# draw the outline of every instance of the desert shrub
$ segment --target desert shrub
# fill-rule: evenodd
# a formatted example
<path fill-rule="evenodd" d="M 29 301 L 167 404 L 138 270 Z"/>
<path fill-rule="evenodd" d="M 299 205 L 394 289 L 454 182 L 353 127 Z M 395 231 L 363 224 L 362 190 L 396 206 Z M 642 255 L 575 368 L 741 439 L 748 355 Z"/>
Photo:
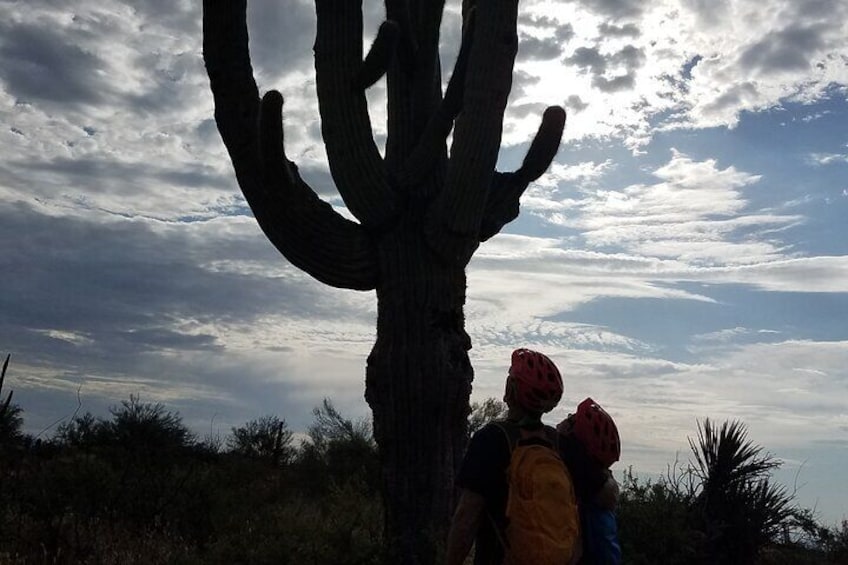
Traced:
<path fill-rule="evenodd" d="M 288 428 L 286 421 L 275 416 L 265 416 L 259 419 L 251 420 L 242 426 L 233 428 L 227 443 L 228 450 L 232 453 L 246 457 L 263 460 L 275 465 L 285 465 L 291 462 L 295 454 L 295 450 L 292 444 L 293 434 Z"/>
<path fill-rule="evenodd" d="M 619 531 L 622 553 L 627 563 L 636 565 L 661 563 L 671 565 L 692 563 L 693 557 L 699 550 L 700 534 L 690 526 L 689 511 L 693 497 L 692 486 L 685 471 L 677 472 L 676 468 L 655 480 L 638 480 L 630 469 L 624 473 L 621 488 L 621 498 L 618 510 Z"/>
<path fill-rule="evenodd" d="M 21 430 L 23 422 L 21 407 L 16 404 L 12 403 L 13 391 L 7 391 L 4 399 L 4 387 L 6 375 L 11 355 L 7 355 L 0 371 L 0 455 L 6 450 L 13 448 L 22 438 Z"/>
<path fill-rule="evenodd" d="M 503 401 L 490 397 L 481 402 L 471 402 L 470 409 L 467 432 L 469 438 L 478 430 L 491 421 L 505 418 L 507 413 L 508 408 Z"/>

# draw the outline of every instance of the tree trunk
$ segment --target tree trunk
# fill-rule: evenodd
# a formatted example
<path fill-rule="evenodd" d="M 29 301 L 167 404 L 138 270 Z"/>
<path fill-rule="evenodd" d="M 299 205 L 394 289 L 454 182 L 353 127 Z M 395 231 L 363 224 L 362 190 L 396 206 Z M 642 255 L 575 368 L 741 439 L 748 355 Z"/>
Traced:
<path fill-rule="evenodd" d="M 466 353 L 472 344 L 464 330 L 463 307 L 465 296 L 465 274 L 462 268 L 447 266 L 433 255 L 426 244 L 421 229 L 402 224 L 378 245 L 382 277 L 378 290 L 377 341 L 367 361 L 366 398 L 373 411 L 375 438 L 379 446 L 383 479 L 388 557 L 388 563 L 436 563 L 439 547 L 443 545 L 454 500 L 454 476 L 465 446 L 468 405 L 473 372 Z"/>

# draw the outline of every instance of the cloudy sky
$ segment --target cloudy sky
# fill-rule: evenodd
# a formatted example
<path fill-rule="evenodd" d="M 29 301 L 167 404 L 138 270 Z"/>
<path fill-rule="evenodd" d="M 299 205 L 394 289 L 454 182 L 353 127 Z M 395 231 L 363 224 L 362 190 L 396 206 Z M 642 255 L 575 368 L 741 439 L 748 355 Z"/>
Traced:
<path fill-rule="evenodd" d="M 520 45 L 499 166 L 510 170 L 520 161 L 545 105 L 562 104 L 569 114 L 563 146 L 548 174 L 526 192 L 520 218 L 479 249 L 469 268 L 467 317 L 475 369 L 474 399 L 500 395 L 509 352 L 516 346 L 536 347 L 554 357 L 566 377 L 565 405 L 550 417 L 556 421 L 588 394 L 609 408 L 623 433 L 623 467 L 659 473 L 678 456 L 685 461 L 698 419 L 743 419 L 752 438 L 786 463 L 778 476 L 828 523 L 848 516 L 848 500 L 838 479 L 848 462 L 848 120 L 848 3 L 841 0 L 583 0 L 521 1 Z M 199 434 L 221 431 L 262 414 L 279 414 L 299 431 L 309 424 L 311 408 L 327 395 L 349 416 L 366 416 L 363 368 L 375 334 L 375 296 L 325 287 L 290 266 L 263 237 L 242 198 L 212 118 L 213 104 L 201 58 L 200 2 L 192 0 L 0 0 L 0 353 L 13 353 L 8 380 L 25 412 L 27 429 L 37 434 L 81 408 L 99 414 L 133 393 L 179 411 Z M 329 177 L 319 127 L 313 72 L 314 8 L 307 0 L 250 0 L 251 50 L 259 89 L 280 89 L 286 97 L 286 148 L 313 186 L 338 208 L 343 207 Z M 458 1 L 450 0 L 442 26 L 443 67 L 451 69 L 459 39 Z M 380 82 L 368 92 L 377 139 L 385 136 L 385 84 Z M 382 20 L 380 3 L 368 1 L 366 42 Z"/>

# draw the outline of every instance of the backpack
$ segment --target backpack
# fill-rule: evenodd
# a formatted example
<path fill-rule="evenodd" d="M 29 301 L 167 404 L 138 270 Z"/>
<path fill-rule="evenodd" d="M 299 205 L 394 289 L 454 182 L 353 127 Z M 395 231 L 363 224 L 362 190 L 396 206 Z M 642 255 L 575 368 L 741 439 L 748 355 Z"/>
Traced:
<path fill-rule="evenodd" d="M 562 565 L 568 563 L 577 547 L 579 528 L 576 500 L 571 477 L 556 448 L 556 432 L 546 427 L 536 431 L 529 431 L 509 422 L 494 422 L 504 432 L 509 443 L 511 456 L 507 471 L 508 491 L 506 509 L 506 526 L 501 539 L 505 552 L 504 565 Z"/>

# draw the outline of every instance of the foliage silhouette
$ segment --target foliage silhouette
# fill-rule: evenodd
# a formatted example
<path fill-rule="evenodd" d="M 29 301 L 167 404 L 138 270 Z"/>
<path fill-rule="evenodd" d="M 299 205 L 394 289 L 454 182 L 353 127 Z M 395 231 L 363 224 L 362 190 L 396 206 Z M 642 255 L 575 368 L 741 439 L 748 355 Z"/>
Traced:
<path fill-rule="evenodd" d="M 503 401 L 490 397 L 481 402 L 475 401 L 470 404 L 470 414 L 468 420 L 468 437 L 481 428 L 487 423 L 491 421 L 505 418 L 507 413 L 508 408 Z"/>
<path fill-rule="evenodd" d="M 22 439 L 21 430 L 23 422 L 22 415 L 22 409 L 16 404 L 12 404 L 13 391 L 9 390 L 4 400 L 3 397 L 3 388 L 8 367 L 10 361 L 11 355 L 8 353 L 0 371 L 0 454 L 4 450 L 18 443 Z"/>
<path fill-rule="evenodd" d="M 143 403 L 138 396 L 131 395 L 129 399 L 122 401 L 121 405 L 110 409 L 112 417 L 111 421 L 104 423 L 104 433 L 108 441 L 112 442 L 129 450 L 136 451 L 147 449 L 154 449 L 158 450 L 183 448 L 193 444 L 195 440 L 194 436 L 183 423 L 178 413 L 167 411 L 161 403 Z"/>
<path fill-rule="evenodd" d="M 791 518 L 795 515 L 791 497 L 784 487 L 769 482 L 770 472 L 780 466 L 780 462 L 747 439 L 747 428 L 739 421 L 725 422 L 718 428 L 708 419 L 699 425 L 697 441 L 690 439 L 690 446 L 695 458 L 695 464 L 692 469 L 700 482 L 700 491 L 694 501 L 694 515 L 697 525 L 706 537 L 705 541 L 712 561 L 731 565 L 753 563 L 766 545 L 777 540 L 787 527 Z"/>
<path fill-rule="evenodd" d="M 287 425 L 285 420 L 272 415 L 268 415 L 248 422 L 242 426 L 232 428 L 230 437 L 227 441 L 227 447 L 230 452 L 243 456 L 267 461 L 274 465 L 285 465 L 290 463 L 296 452 L 292 446 L 293 436 Z"/>
<path fill-rule="evenodd" d="M 25 437 L 18 448 L 0 462 L 0 564 L 48 563 L 195 564 L 299 564 L 304 563 L 383 564 L 382 545 L 385 538 L 376 449 L 367 421 L 346 419 L 327 399 L 315 411 L 308 439 L 294 447 L 289 465 L 270 465 L 264 458 L 246 457 L 237 450 L 217 452 L 198 444 L 184 429 L 180 415 L 133 398 L 114 407 L 106 420 L 86 413 L 60 427 L 51 439 L 37 442 Z M 716 562 L 706 518 L 703 511 L 704 485 L 697 456 L 687 468 L 674 467 L 657 481 L 640 481 L 630 471 L 623 475 L 619 523 L 626 564 L 742 562 L 736 555 Z M 760 565 L 844 563 L 848 544 L 848 523 L 836 529 L 818 525 L 811 511 L 795 511 L 782 524 L 785 530 L 768 530 L 768 538 L 751 562 Z M 774 467 L 760 449 L 746 441 L 741 424 L 728 425 L 726 433 L 705 422 L 700 435 L 714 434 L 716 440 L 703 442 L 717 449 L 707 453 L 693 440 L 702 461 L 731 461 L 733 469 L 713 470 L 711 485 L 720 484 L 716 477 L 732 477 L 732 482 L 745 483 L 741 468 L 756 476 L 752 499 L 740 499 L 758 509 L 762 481 Z M 485 421 L 486 415 L 499 416 L 496 400 L 479 403 L 468 419 Z M 272 432 L 283 419 L 267 416 L 251 422 L 265 421 Z M 726 495 L 711 487 L 711 499 Z M 162 438 L 163 445 L 150 445 L 151 438 Z M 251 429 L 250 422 L 236 429 Z"/>

